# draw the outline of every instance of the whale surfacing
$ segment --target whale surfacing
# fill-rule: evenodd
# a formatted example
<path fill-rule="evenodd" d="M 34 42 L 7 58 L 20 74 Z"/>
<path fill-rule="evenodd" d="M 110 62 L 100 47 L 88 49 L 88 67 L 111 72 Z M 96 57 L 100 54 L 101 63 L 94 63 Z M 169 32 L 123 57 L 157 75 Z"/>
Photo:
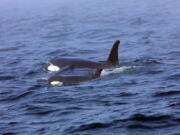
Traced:
<path fill-rule="evenodd" d="M 89 61 L 89 60 L 65 58 L 60 58 L 54 59 L 50 61 L 44 66 L 45 71 L 52 72 L 57 72 L 55 75 L 51 76 L 48 80 L 48 84 L 51 86 L 57 86 L 68 85 L 77 83 L 91 80 L 99 78 L 102 76 L 103 76 L 105 68 L 106 69 L 110 69 L 119 65 L 118 50 L 120 42 L 119 40 L 118 40 L 114 42 L 114 43 L 106 60 L 106 61 L 101 62 Z M 79 75 L 79 71 L 77 74 L 73 75 L 71 74 L 74 72 L 70 72 L 70 75 L 62 75 L 67 72 L 65 72 L 67 69 L 69 74 L 69 70 L 71 71 L 71 69 L 76 69 L 74 68 L 78 69 L 78 68 L 82 69 L 86 69 L 87 68 L 93 70 L 91 69 L 96 69 L 95 73 L 91 73 L 90 75 L 82 74 L 84 75 Z"/>
<path fill-rule="evenodd" d="M 91 76 L 53 76 L 48 79 L 48 84 L 51 86 L 57 86 L 68 85 L 77 83 L 91 80 L 99 78 L 101 75 L 102 69 L 97 69 L 95 73 Z"/>
<path fill-rule="evenodd" d="M 118 49 L 120 42 L 118 39 L 117 41 L 115 41 L 112 48 L 106 61 L 102 62 L 97 62 L 86 60 L 81 59 L 61 58 L 53 59 L 51 60 L 45 65 L 44 70 L 48 72 L 54 72 L 67 70 L 71 68 L 83 68 L 104 69 L 113 67 L 119 65 L 118 50 Z"/>

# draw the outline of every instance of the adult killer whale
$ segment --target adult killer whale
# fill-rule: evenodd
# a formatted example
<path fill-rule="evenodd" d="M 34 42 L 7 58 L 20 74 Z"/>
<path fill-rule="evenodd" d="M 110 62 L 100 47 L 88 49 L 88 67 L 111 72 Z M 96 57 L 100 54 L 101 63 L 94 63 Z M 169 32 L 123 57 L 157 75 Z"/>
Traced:
<path fill-rule="evenodd" d="M 80 59 L 76 59 L 62 58 L 54 59 L 50 61 L 45 65 L 44 70 L 50 72 L 55 72 L 60 71 L 60 72 L 68 69 L 77 67 L 78 68 L 88 68 L 101 69 L 110 68 L 119 65 L 118 50 L 120 42 L 119 40 L 116 40 L 113 45 L 108 57 L 106 61 L 101 62 L 97 62 L 86 60 Z"/>
<path fill-rule="evenodd" d="M 58 76 L 53 76 L 48 79 L 48 84 L 51 86 L 57 86 L 68 85 L 77 83 L 90 80 L 96 79 L 100 77 L 102 69 L 97 69 L 95 73 L 90 76 L 60 76 L 56 75 Z"/>

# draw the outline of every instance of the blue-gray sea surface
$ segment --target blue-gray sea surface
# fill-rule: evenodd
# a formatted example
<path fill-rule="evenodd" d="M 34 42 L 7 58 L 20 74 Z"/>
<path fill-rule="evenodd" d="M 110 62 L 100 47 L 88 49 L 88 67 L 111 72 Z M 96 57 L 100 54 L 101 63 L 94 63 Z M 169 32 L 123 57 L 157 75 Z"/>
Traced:
<path fill-rule="evenodd" d="M 97 135 L 180 135 L 180 0 L 174 0 L 84 0 L 1 0 L 0 3 L 0 134 L 7 135 Z M 47 78 L 50 74 L 44 72 L 42 69 L 43 64 L 49 60 L 56 57 L 81 58 L 96 61 L 102 61 L 106 59 L 114 41 L 118 39 L 122 41 L 119 49 L 120 63 L 123 65 L 134 66 L 133 70 L 116 74 L 109 75 L 96 80 L 84 82 L 74 85 L 58 87 L 49 87 L 40 81 L 43 78 Z"/>

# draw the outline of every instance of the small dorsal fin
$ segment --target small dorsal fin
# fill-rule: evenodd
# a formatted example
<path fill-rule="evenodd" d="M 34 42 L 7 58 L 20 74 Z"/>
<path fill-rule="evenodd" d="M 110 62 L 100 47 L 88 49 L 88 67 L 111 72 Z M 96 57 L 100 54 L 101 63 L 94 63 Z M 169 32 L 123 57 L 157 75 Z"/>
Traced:
<path fill-rule="evenodd" d="M 96 70 L 92 77 L 93 77 L 93 79 L 99 78 L 101 74 L 102 70 L 103 69 L 98 69 L 100 68 L 96 69 Z"/>
<path fill-rule="evenodd" d="M 116 40 L 114 43 L 112 48 L 108 57 L 107 62 L 113 65 L 114 66 L 115 66 L 119 64 L 118 53 L 118 49 L 120 42 L 119 40 Z"/>

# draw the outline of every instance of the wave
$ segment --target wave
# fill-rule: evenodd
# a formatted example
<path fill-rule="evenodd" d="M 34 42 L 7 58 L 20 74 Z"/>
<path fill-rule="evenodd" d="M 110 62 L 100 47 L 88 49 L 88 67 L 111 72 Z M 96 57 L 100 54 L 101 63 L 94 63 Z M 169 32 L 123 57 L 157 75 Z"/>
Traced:
<path fill-rule="evenodd" d="M 121 128 L 119 127 L 130 129 L 150 129 L 161 128 L 170 127 L 178 124 L 180 119 L 170 115 L 150 115 L 138 114 L 134 114 L 125 119 L 122 119 L 114 120 L 110 122 L 94 122 L 86 124 L 82 124 L 79 126 L 73 129 L 73 127 L 71 127 L 71 133 L 76 132 L 87 130 L 91 130 L 99 128 Z M 70 129 L 69 127 L 68 131 Z"/>
<path fill-rule="evenodd" d="M 0 81 L 7 80 L 11 80 L 17 77 L 15 76 L 0 76 Z"/>
<path fill-rule="evenodd" d="M 155 93 L 155 95 L 153 96 L 157 97 L 168 96 L 179 95 L 180 93 L 180 91 L 169 91 L 165 92 L 159 92 Z"/>
<path fill-rule="evenodd" d="M 179 80 L 180 78 L 180 74 L 173 74 L 175 75 L 171 75 L 167 77 L 166 76 L 166 80 Z"/>
<path fill-rule="evenodd" d="M 1 98 L 0 101 L 11 101 L 18 100 L 22 98 L 24 98 L 29 95 L 32 94 L 32 91 L 25 91 L 27 92 L 18 93 L 14 95 L 6 96 L 5 98 Z"/>

